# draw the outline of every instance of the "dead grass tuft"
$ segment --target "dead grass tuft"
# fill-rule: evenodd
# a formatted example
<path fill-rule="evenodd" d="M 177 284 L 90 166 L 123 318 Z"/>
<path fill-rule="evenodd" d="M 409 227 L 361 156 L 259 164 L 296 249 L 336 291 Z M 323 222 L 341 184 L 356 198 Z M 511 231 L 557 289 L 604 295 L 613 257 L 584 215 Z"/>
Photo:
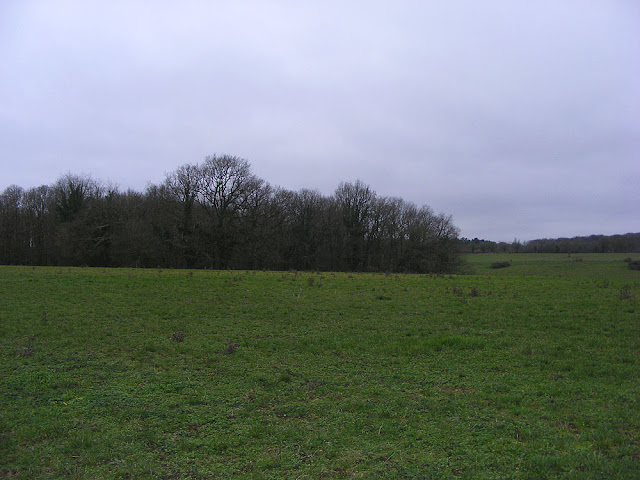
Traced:
<path fill-rule="evenodd" d="M 185 334 L 183 331 L 179 330 L 178 330 L 171 335 L 170 340 L 176 342 L 184 342 L 185 338 Z"/>
<path fill-rule="evenodd" d="M 226 355 L 230 355 L 232 354 L 238 349 L 239 345 L 235 344 L 230 340 L 229 341 L 222 353 Z"/>

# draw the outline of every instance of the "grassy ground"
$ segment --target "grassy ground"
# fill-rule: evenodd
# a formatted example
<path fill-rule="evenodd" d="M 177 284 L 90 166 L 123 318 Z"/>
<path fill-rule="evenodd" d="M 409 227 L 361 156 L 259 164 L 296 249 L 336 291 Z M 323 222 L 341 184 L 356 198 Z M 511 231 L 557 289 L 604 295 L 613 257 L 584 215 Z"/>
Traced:
<path fill-rule="evenodd" d="M 562 268 L 514 257 L 512 266 L 495 272 L 487 266 L 500 257 L 484 259 L 473 267 L 482 275 L 444 276 L 133 270 L 0 267 L 0 475 L 9 478 L 342 478 L 640 478 L 640 276 L 618 259 L 619 275 L 607 261 L 588 256 L 575 264 L 555 256 Z M 580 277 L 573 269 L 587 266 L 589 275 Z M 536 270 L 556 274 L 535 275 Z"/>
<path fill-rule="evenodd" d="M 623 260 L 627 258 L 640 259 L 640 254 L 497 254 L 475 254 L 464 256 L 469 273 L 484 275 L 529 276 L 585 277 L 584 278 L 639 280 L 638 271 L 631 271 Z M 492 269 L 491 264 L 496 262 L 510 262 L 512 267 L 499 269 Z"/>

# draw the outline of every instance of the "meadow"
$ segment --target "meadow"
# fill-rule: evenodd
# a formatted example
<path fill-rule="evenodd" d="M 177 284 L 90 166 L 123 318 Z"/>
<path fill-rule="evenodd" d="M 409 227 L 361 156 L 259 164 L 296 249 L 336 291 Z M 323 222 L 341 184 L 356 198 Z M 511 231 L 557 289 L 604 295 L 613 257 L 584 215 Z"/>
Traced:
<path fill-rule="evenodd" d="M 421 275 L 36 267 L 0 266 L 0 476 L 7 478 L 257 478 L 640 478 L 640 272 L 629 270 L 619 255 L 579 255 L 579 262 L 564 255 L 506 255 L 468 256 L 468 275 Z M 495 261 L 512 261 L 509 268 L 490 269 Z"/>

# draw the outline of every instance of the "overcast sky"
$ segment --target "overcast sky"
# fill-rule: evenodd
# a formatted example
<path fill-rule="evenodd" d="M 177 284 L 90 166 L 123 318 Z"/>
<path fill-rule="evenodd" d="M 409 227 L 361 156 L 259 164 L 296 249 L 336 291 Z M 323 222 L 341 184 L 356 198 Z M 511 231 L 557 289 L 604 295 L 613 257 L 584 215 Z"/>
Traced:
<path fill-rule="evenodd" d="M 248 159 L 257 175 L 270 183 L 290 189 L 313 188 L 330 195 L 341 181 L 363 180 L 380 195 L 397 196 L 451 215 L 464 237 L 506 241 L 600 233 L 640 232 L 640 3 L 636 0 L 520 0 L 362 1 L 334 0 L 124 1 L 4 0 L 0 2 L 0 191 L 12 183 L 26 188 L 53 183 L 66 172 L 90 175 L 97 179 L 141 191 L 184 163 L 199 163 L 209 154 L 229 154 Z"/>

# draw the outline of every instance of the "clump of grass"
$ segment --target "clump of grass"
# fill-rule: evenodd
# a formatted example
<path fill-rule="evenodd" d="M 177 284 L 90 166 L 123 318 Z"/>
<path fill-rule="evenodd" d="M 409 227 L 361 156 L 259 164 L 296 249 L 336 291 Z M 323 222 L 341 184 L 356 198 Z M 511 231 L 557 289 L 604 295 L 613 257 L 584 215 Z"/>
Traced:
<path fill-rule="evenodd" d="M 473 286 L 470 287 L 469 296 L 472 297 L 478 297 L 480 294 L 479 290 L 477 287 Z"/>
<path fill-rule="evenodd" d="M 229 340 L 227 345 L 223 351 L 222 353 L 226 355 L 230 355 L 234 353 L 237 349 L 240 346 L 230 341 L 232 340 Z"/>
<path fill-rule="evenodd" d="M 583 257 L 576 257 L 572 260 L 575 262 L 582 262 L 584 261 Z"/>
<path fill-rule="evenodd" d="M 533 354 L 533 349 L 531 345 L 531 344 L 528 344 L 528 343 L 524 345 L 521 350 L 522 355 L 528 356 L 532 356 Z"/>
<path fill-rule="evenodd" d="M 632 258 L 631 257 L 627 257 L 623 259 L 623 262 L 627 263 L 631 263 L 632 262 Z"/>
<path fill-rule="evenodd" d="M 185 334 L 183 331 L 179 330 L 178 330 L 172 334 L 170 338 L 171 341 L 178 342 L 184 342 L 185 338 Z"/>
<path fill-rule="evenodd" d="M 508 261 L 505 261 L 501 262 L 494 262 L 491 264 L 491 268 L 493 269 L 497 269 L 504 268 L 511 266 L 510 262 Z"/>
<path fill-rule="evenodd" d="M 459 296 L 463 296 L 463 291 L 456 286 L 455 285 L 452 287 L 452 291 L 455 295 Z"/>
<path fill-rule="evenodd" d="M 312 380 L 307 380 L 306 383 L 306 388 L 309 390 L 313 390 L 323 385 L 323 384 L 320 380 L 314 379 Z"/>
<path fill-rule="evenodd" d="M 486 346 L 481 339 L 460 336 L 456 335 L 438 335 L 428 340 L 427 345 L 434 349 L 436 351 L 441 351 L 445 349 L 452 350 L 475 350 L 482 349 Z"/>
<path fill-rule="evenodd" d="M 621 287 L 620 292 L 620 299 L 622 300 L 626 300 L 631 298 L 630 285 L 626 284 Z"/>
<path fill-rule="evenodd" d="M 28 357 L 32 356 L 33 352 L 33 351 L 32 347 L 28 346 L 29 347 L 20 348 L 16 350 L 16 356 L 21 357 Z"/>

